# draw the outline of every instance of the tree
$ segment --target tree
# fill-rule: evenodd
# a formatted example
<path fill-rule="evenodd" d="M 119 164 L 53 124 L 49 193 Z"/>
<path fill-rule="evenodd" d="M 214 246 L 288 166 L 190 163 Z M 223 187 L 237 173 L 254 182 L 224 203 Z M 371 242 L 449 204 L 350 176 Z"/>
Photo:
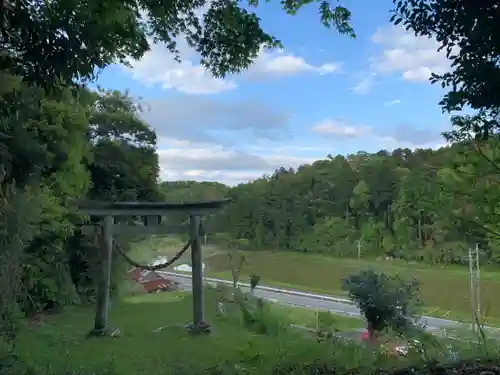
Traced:
<path fill-rule="evenodd" d="M 360 153 L 356 155 L 331 157 L 302 166 L 295 171 L 279 170 L 272 176 L 227 189 L 227 196 L 232 199 L 224 213 L 211 218 L 211 226 L 227 235 L 216 238 L 246 240 L 252 249 L 272 249 L 327 254 L 333 256 L 357 257 L 357 240 L 361 241 L 363 258 L 376 258 L 390 255 L 407 260 L 449 264 L 462 264 L 463 249 L 478 242 L 486 250 L 484 258 L 497 262 L 495 247 L 498 218 L 496 204 L 499 190 L 494 187 L 498 179 L 493 164 L 483 162 L 473 143 L 457 143 L 452 146 L 434 150 L 395 150 L 390 154 L 384 151 L 374 154 Z M 480 149 L 492 160 L 498 162 L 500 142 L 492 138 Z"/>
<path fill-rule="evenodd" d="M 350 298 L 354 301 L 359 308 L 366 319 L 368 326 L 369 338 L 373 339 L 375 334 L 387 328 L 391 328 L 400 334 L 404 334 L 409 333 L 410 329 L 414 327 L 413 316 L 415 312 L 415 308 L 418 304 L 419 283 L 415 280 L 405 282 L 397 276 L 389 276 L 383 273 L 377 273 L 372 270 L 364 270 L 358 274 L 347 277 L 343 279 L 342 288 L 349 293 Z"/>
<path fill-rule="evenodd" d="M 19 305 L 19 301 L 23 301 L 28 297 L 22 287 L 23 263 L 25 252 L 35 234 L 40 216 L 40 208 L 36 201 L 40 198 L 39 191 L 32 191 L 25 189 L 16 189 L 11 185 L 3 188 L 0 192 L 0 261 L 2 265 L 2 271 L 0 278 L 0 347 L 11 340 L 17 335 L 19 319 L 22 315 L 22 310 Z"/>
<path fill-rule="evenodd" d="M 153 129 L 140 118 L 140 108 L 127 92 L 109 91 L 101 90 L 96 93 L 81 89 L 80 98 L 90 107 L 87 140 L 93 156 L 86 160 L 86 167 L 90 173 L 92 184 L 86 196 L 90 199 L 116 201 L 146 201 L 159 200 L 161 196 L 158 185 L 159 164 L 156 149 L 156 135 Z M 69 266 L 73 282 L 78 288 L 82 295 L 88 296 L 93 293 L 97 276 L 94 271 L 98 269 L 99 251 L 95 243 L 95 238 L 76 231 L 71 241 Z M 127 265 L 116 257 L 113 264 L 113 290 L 116 290 Z M 124 234 L 117 239 L 125 252 L 130 248 L 130 237 Z"/>
<path fill-rule="evenodd" d="M 435 198 L 439 199 L 438 203 L 444 208 L 449 210 L 452 222 L 458 226 L 470 239 L 497 254 L 497 246 L 491 246 L 494 242 L 500 240 L 500 232 L 497 228 L 500 223 L 500 215 L 498 211 L 498 203 L 500 199 L 500 178 L 498 166 L 500 165 L 499 142 L 493 138 L 479 146 L 476 141 L 472 141 L 476 146 L 464 150 L 455 156 L 452 168 L 443 169 L 439 175 L 439 184 L 443 193 Z"/>
<path fill-rule="evenodd" d="M 260 281 L 260 276 L 256 274 L 253 274 L 249 276 L 250 281 L 250 289 L 251 293 L 253 293 L 255 289 L 258 285 Z"/>
<path fill-rule="evenodd" d="M 443 109 L 449 112 L 460 110 L 469 105 L 472 109 L 484 111 L 489 115 L 497 116 L 500 105 L 500 94 L 497 89 L 500 84 L 500 67 L 498 63 L 500 52 L 500 15 L 497 1 L 487 1 L 482 3 L 450 0 L 394 0 L 396 8 L 391 19 L 395 25 L 402 23 L 407 30 L 411 30 L 417 35 L 431 38 L 436 40 L 451 62 L 451 70 L 443 74 L 433 74 L 431 81 L 440 83 L 450 89 L 441 102 Z M 499 128 L 497 123 L 484 122 L 477 130 L 477 134 L 485 136 Z"/>
<path fill-rule="evenodd" d="M 355 253 L 353 237 L 354 229 L 350 226 L 349 226 L 343 218 L 335 217 L 328 217 L 314 225 L 309 232 L 308 231 L 301 240 L 301 250 L 306 252 L 327 254 L 344 257 L 353 257 Z"/>
<path fill-rule="evenodd" d="M 445 134 L 447 141 L 467 143 L 471 148 L 464 150 L 474 162 L 462 159 L 456 163 L 452 169 L 461 176 L 457 179 L 463 182 L 456 187 L 443 182 L 444 201 L 457 200 L 462 202 L 462 211 L 450 210 L 451 215 L 476 227 L 472 236 L 477 242 L 478 238 L 484 238 L 484 231 L 489 232 L 488 236 L 500 237 L 500 234 L 493 229 L 499 221 L 497 213 L 494 208 L 499 184 L 500 165 L 494 151 L 499 139 L 500 94 L 498 90 L 500 83 L 500 14 L 498 10 L 498 1 L 488 1 L 480 4 L 464 1 L 443 0 L 405 0 L 396 2 L 396 8 L 391 19 L 395 25 L 402 23 L 407 30 L 411 30 L 417 35 L 435 39 L 440 44 L 440 50 L 444 50 L 451 63 L 451 70 L 443 74 L 432 74 L 431 81 L 449 89 L 440 103 L 444 111 L 455 112 L 468 107 L 474 109 L 475 115 L 460 115 L 451 117 L 454 130 Z M 482 205 L 478 193 L 484 197 Z M 477 203 L 471 205 L 471 199 Z M 488 138 L 495 138 L 490 143 Z M 483 233 L 478 234 L 478 227 Z M 464 210 L 470 211 L 465 214 Z"/>
<path fill-rule="evenodd" d="M 40 215 L 34 226 L 32 238 L 23 251 L 22 279 L 29 296 L 23 311 L 32 311 L 44 308 L 65 305 L 76 301 L 77 297 L 69 276 L 67 265 L 68 250 L 65 245 L 73 233 L 73 229 L 81 219 L 73 214 L 69 199 L 87 194 L 89 184 L 89 175 L 83 160 L 88 157 L 90 152 L 86 138 L 88 107 L 78 101 L 68 89 L 61 88 L 57 95 L 51 95 L 42 88 L 24 83 L 21 78 L 1 71 L 0 76 L 3 83 L 0 95 L 0 121 L 2 125 L 3 137 L 1 145 L 0 163 L 3 167 L 2 189 L 13 186 L 20 190 L 36 191 L 38 196 L 35 202 Z"/>
<path fill-rule="evenodd" d="M 350 206 L 354 209 L 358 216 L 362 217 L 365 216 L 367 211 L 369 210 L 370 194 L 368 186 L 364 180 L 360 180 L 354 188 L 352 192 L 352 197 L 350 201 Z"/>
<path fill-rule="evenodd" d="M 82 89 L 77 95 L 71 90 L 61 86 L 57 93 L 23 82 L 20 78 L 2 72 L 3 81 L 9 86 L 2 86 L 0 98 L 0 120 L 3 132 L 0 157 L 3 170 L 2 189 L 12 185 L 19 189 L 36 189 L 39 198 L 34 202 L 41 213 L 36 223 L 32 239 L 23 250 L 22 280 L 30 296 L 23 308 L 25 313 L 78 302 L 78 297 L 91 291 L 96 280 L 91 271 L 96 252 L 92 239 L 85 236 L 78 230 L 83 220 L 72 208 L 70 198 L 87 196 L 94 199 L 131 200 L 150 200 L 159 198 L 157 182 L 158 176 L 158 157 L 156 153 L 156 134 L 140 118 L 135 103 L 126 93 L 110 92 L 95 93 Z"/>
<path fill-rule="evenodd" d="M 2 142 L 1 163 L 6 174 L 3 183 L 11 183 L 15 180 L 18 185 L 22 186 L 31 182 L 38 182 L 39 178 L 49 179 L 51 184 L 60 193 L 67 196 L 85 192 L 88 187 L 88 175 L 82 160 L 89 156 L 89 148 L 85 136 L 88 124 L 87 108 L 71 95 L 70 90 L 62 90 L 57 97 L 51 97 L 44 89 L 23 83 L 21 77 L 17 77 L 5 72 L 0 72 L 0 79 L 4 84 L 0 91 L 0 116 L 3 137 Z"/>
<path fill-rule="evenodd" d="M 22 77 L 25 81 L 53 87 L 58 82 L 66 83 L 79 82 L 95 78 L 100 70 L 113 63 L 127 63 L 129 58 L 138 59 L 150 48 L 151 42 L 164 42 L 167 49 L 180 60 L 177 42 L 181 36 L 200 54 L 202 64 L 216 76 L 222 77 L 229 73 L 237 73 L 248 67 L 261 48 L 281 46 L 280 42 L 261 28 L 259 18 L 237 0 L 217 0 L 213 1 L 197 0 L 158 2 L 139 0 L 128 2 L 117 0 L 100 0 L 78 1 L 55 0 L 48 3 L 5 1 L 1 4 L 0 39 L 3 49 L 0 59 L 0 67 Z M 355 36 L 350 24 L 350 12 L 342 6 L 332 5 L 326 0 L 319 5 L 321 23 L 337 30 L 342 34 Z M 310 1 L 282 2 L 284 11 L 291 16 Z M 251 7 L 259 6 L 258 0 L 250 0 L 247 4 Z"/>
<path fill-rule="evenodd" d="M 93 158 L 88 167 L 92 177 L 92 187 L 89 193 L 90 198 L 95 199 L 131 201 L 138 200 L 157 200 L 160 196 L 157 184 L 159 175 L 158 156 L 156 152 L 156 132 L 140 118 L 141 109 L 127 93 L 121 93 L 117 91 L 101 91 L 94 96 L 89 119 L 89 129 L 88 133 L 89 141 L 92 146 Z"/>

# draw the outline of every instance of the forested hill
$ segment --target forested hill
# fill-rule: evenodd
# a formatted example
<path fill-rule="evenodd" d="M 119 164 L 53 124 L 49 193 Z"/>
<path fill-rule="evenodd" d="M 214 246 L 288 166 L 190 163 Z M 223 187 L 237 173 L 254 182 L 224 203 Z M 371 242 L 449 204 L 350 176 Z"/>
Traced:
<path fill-rule="evenodd" d="M 214 182 L 179 181 L 166 181 L 160 183 L 160 191 L 164 193 L 168 200 L 174 202 L 185 202 L 221 199 L 227 197 L 230 188 L 222 183 Z"/>
<path fill-rule="evenodd" d="M 392 256 L 435 263 L 459 263 L 464 261 L 469 247 L 478 243 L 484 251 L 482 256 L 495 262 L 499 239 L 495 231 L 498 226 L 500 193 L 491 180 L 499 177 L 494 164 L 487 162 L 496 155 L 497 163 L 500 156 L 494 152 L 499 142 L 490 141 L 488 145 L 481 145 L 484 156 L 473 147 L 457 144 L 437 150 L 422 150 L 397 149 L 392 152 L 380 151 L 374 154 L 359 152 L 355 155 L 330 157 L 300 167 L 296 170 L 282 168 L 271 175 L 230 189 L 220 184 L 188 182 L 178 183 L 162 190 L 170 197 L 195 197 L 200 200 L 229 196 L 232 201 L 225 213 L 216 218 L 216 231 L 226 233 L 231 238 L 247 244 L 252 249 L 275 249 L 327 254 L 344 257 L 357 257 L 360 250 L 362 257 Z"/>

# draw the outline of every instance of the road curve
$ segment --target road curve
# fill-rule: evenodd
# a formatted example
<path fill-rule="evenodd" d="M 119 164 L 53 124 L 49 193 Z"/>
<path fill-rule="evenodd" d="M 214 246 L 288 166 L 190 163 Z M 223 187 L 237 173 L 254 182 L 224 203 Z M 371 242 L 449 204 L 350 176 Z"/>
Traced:
<path fill-rule="evenodd" d="M 361 318 L 360 312 L 358 308 L 347 300 L 319 294 L 305 293 L 287 289 L 263 286 L 258 286 L 253 293 L 257 296 L 273 302 L 282 303 L 317 310 L 329 311 L 335 314 Z M 433 331 L 447 329 L 458 328 L 465 325 L 462 323 L 445 319 L 423 316 L 422 321 L 428 331 Z M 163 274 L 173 281 L 178 283 L 182 289 L 191 290 L 191 275 L 160 271 L 158 273 Z M 205 278 L 205 283 L 213 285 L 219 283 L 228 284 L 232 284 L 230 281 L 211 278 Z M 240 287 L 244 290 L 249 288 L 248 284 L 240 283 Z"/>

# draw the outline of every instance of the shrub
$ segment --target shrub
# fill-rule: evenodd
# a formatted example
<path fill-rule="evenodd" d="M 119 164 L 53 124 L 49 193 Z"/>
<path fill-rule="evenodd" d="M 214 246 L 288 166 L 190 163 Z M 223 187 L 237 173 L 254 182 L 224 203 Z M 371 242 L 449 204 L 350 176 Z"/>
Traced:
<path fill-rule="evenodd" d="M 419 283 L 415 280 L 407 282 L 401 279 L 397 276 L 390 276 L 383 273 L 378 273 L 372 270 L 364 270 L 357 274 L 344 278 L 342 284 L 343 289 L 348 292 L 350 297 L 360 309 L 367 321 L 370 338 L 373 338 L 373 334 L 389 327 L 399 334 L 409 334 L 411 330 L 417 328 L 413 316 L 417 307 L 420 303 L 418 296 L 420 289 Z"/>
<path fill-rule="evenodd" d="M 269 304 L 261 298 L 255 297 L 252 293 L 260 278 L 260 277 L 254 274 L 251 278 L 251 293 L 246 293 L 236 286 L 233 287 L 221 284 L 217 284 L 215 288 L 211 288 L 211 294 L 215 296 L 217 315 L 224 316 L 229 319 L 237 317 L 245 329 L 257 334 L 268 335 L 276 335 L 288 329 L 290 322 L 284 321 L 282 317 L 272 311 Z M 237 278 L 235 278 L 233 283 L 237 284 Z M 222 312 L 219 304 L 223 305 Z"/>

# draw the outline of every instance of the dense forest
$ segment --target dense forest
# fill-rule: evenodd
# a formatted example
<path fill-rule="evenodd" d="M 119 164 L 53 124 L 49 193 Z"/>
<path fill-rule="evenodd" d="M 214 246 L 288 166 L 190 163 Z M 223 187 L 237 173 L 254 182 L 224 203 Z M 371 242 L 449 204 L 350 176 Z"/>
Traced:
<path fill-rule="evenodd" d="M 210 220 L 213 230 L 225 233 L 240 245 L 255 249 L 291 250 L 345 257 L 368 257 L 389 256 L 435 263 L 465 263 L 469 247 L 479 244 L 484 259 L 496 262 L 500 252 L 498 235 L 494 229 L 498 227 L 500 194 L 497 183 L 498 175 L 495 163 L 500 164 L 499 143 L 495 138 L 487 142 L 458 142 L 438 150 L 421 150 L 397 149 L 391 152 L 383 150 L 373 154 L 361 152 L 345 157 L 340 155 L 299 167 L 296 171 L 282 168 L 270 176 L 230 188 L 220 184 L 188 182 L 162 184 L 167 197 L 182 200 L 228 197 L 232 200 L 225 213 Z"/>
<path fill-rule="evenodd" d="M 2 105 L 2 120 L 7 120 L 2 145 L 3 184 L 2 195 L 2 243 L 11 250 L 10 256 L 18 254 L 23 265 L 19 277 L 30 298 L 24 301 L 26 310 L 34 311 L 51 306 L 72 303 L 81 296 L 93 296 L 95 265 L 99 258 L 93 238 L 83 234 L 79 228 L 85 222 L 85 218 L 77 214 L 70 198 L 86 196 L 90 199 L 124 200 L 155 200 L 161 198 L 157 185 L 158 165 L 156 150 L 156 136 L 153 130 L 139 118 L 133 101 L 124 94 L 113 91 L 92 92 L 84 88 L 80 89 L 77 98 L 66 89 L 62 90 L 57 101 L 41 89 L 30 86 L 18 79 L 4 74 L 2 78 L 4 84 L 8 78 L 11 86 L 2 86 L 2 101 L 9 106 Z M 30 121 L 30 117 L 37 115 L 42 120 L 37 122 Z M 5 265 L 11 258 L 4 258 Z"/>

